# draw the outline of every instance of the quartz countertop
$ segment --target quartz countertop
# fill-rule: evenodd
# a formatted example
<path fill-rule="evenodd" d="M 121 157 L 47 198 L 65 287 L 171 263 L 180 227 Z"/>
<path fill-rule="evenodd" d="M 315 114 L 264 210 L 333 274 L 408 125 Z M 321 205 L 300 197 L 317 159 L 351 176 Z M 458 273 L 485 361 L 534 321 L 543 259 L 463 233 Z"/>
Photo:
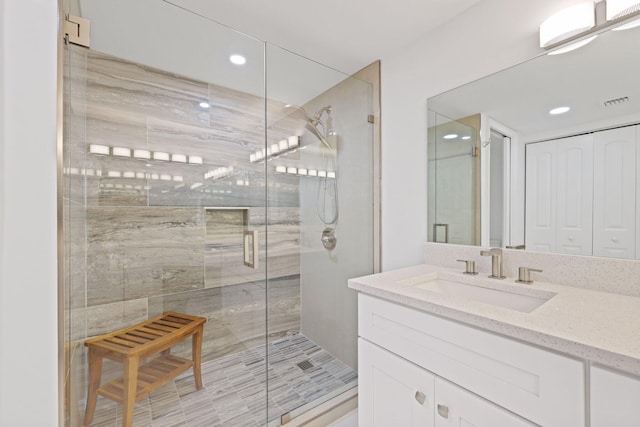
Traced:
<path fill-rule="evenodd" d="M 412 281 L 419 281 L 421 277 L 440 271 L 459 274 L 463 277 L 462 271 L 424 264 L 411 267 L 350 279 L 349 287 L 359 292 L 400 304 L 445 318 L 463 323 L 603 365 L 640 375 L 640 298 L 536 281 L 529 285 L 516 283 L 514 277 L 502 280 L 487 279 L 482 273 L 477 276 L 484 283 L 490 280 L 492 288 L 529 295 L 548 292 L 557 294 L 533 311 L 527 313 L 424 289 L 411 285 Z"/>

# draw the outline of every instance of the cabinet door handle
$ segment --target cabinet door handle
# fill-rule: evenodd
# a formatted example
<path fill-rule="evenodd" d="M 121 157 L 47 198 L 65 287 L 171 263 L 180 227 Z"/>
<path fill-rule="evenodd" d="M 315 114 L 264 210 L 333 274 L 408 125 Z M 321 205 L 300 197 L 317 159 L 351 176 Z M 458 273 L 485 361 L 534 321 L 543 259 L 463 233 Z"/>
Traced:
<path fill-rule="evenodd" d="M 446 419 L 448 419 L 449 413 L 449 409 L 448 407 L 444 405 L 438 404 L 437 407 L 437 411 L 440 416 Z"/>
<path fill-rule="evenodd" d="M 416 391 L 415 396 L 416 401 L 422 405 L 425 403 L 426 399 L 426 395 L 420 391 Z"/>

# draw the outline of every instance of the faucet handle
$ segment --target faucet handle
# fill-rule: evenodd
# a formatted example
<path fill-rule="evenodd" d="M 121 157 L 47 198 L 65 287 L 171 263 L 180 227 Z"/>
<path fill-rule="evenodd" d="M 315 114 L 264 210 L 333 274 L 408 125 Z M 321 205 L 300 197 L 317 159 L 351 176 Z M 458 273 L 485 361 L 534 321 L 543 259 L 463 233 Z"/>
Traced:
<path fill-rule="evenodd" d="M 543 272 L 543 270 L 530 268 L 526 267 L 519 267 L 518 272 L 518 280 L 515 281 L 518 283 L 528 284 L 532 284 L 534 280 L 531 280 L 530 273 L 533 272 Z"/>
<path fill-rule="evenodd" d="M 457 262 L 464 262 L 465 264 L 465 270 L 463 274 L 477 275 L 478 273 L 476 270 L 475 260 L 457 260 Z"/>

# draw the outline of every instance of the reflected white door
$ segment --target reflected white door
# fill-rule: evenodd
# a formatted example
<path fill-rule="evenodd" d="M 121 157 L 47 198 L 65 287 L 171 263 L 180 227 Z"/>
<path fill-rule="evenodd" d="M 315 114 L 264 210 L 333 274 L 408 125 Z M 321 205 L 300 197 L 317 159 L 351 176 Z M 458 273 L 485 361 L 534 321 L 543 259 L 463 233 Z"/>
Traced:
<path fill-rule="evenodd" d="M 593 254 L 597 256 L 624 258 L 635 258 L 636 219 L 635 208 L 636 184 L 636 126 L 614 129 L 596 133 L 594 137 L 594 181 Z"/>
<path fill-rule="evenodd" d="M 526 249 L 543 252 L 555 252 L 556 248 L 557 176 L 557 144 L 553 141 L 541 142 L 543 143 L 530 144 L 526 146 L 526 214 L 525 229 Z"/>
<path fill-rule="evenodd" d="M 557 140 L 557 202 L 557 229 L 556 252 L 580 255 L 592 255 L 593 169 L 593 134 L 588 134 Z"/>

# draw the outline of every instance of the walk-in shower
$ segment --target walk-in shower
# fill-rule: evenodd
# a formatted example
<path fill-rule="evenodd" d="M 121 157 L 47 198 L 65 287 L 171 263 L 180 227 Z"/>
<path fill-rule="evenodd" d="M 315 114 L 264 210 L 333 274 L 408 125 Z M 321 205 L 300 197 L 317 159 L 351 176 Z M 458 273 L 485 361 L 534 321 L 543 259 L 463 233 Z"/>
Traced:
<path fill-rule="evenodd" d="M 372 125 L 366 119 L 373 111 L 372 85 L 234 31 L 161 0 L 79 0 L 70 2 L 67 12 L 91 20 L 91 48 L 67 45 L 64 52 L 63 228 L 64 304 L 65 395 L 62 403 L 67 426 L 81 425 L 87 397 L 88 360 L 84 341 L 138 324 L 168 311 L 206 318 L 202 339 L 202 389 L 197 389 L 190 369 L 135 402 L 134 426 L 269 426 L 283 423 L 330 399 L 338 399 L 357 386 L 356 295 L 346 287 L 347 278 L 374 273 L 374 197 Z M 116 395 L 103 392 L 98 398 L 92 425 L 121 426 L 122 407 Z M 123 364 L 106 359 L 101 367 L 102 383 L 122 384 Z M 190 359 L 192 347 L 189 340 L 174 345 L 170 355 Z M 229 61 L 230 55 L 242 54 L 247 62 L 240 66 Z"/>

